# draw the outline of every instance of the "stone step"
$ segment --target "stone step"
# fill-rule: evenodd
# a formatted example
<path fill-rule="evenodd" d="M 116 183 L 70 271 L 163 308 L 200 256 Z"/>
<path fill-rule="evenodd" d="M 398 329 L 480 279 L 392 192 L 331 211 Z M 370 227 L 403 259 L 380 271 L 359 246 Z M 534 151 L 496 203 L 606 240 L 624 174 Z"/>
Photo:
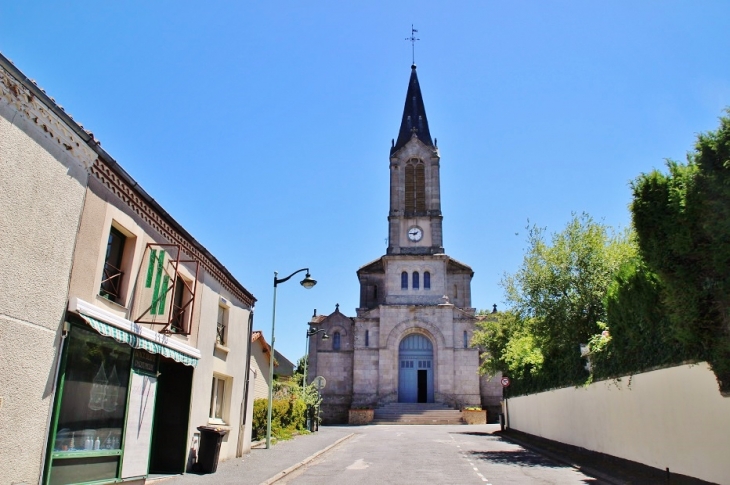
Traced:
<path fill-rule="evenodd" d="M 461 412 L 450 407 L 442 403 L 391 403 L 375 409 L 374 414 L 374 419 L 371 424 L 426 425 L 434 425 L 463 424 Z"/>

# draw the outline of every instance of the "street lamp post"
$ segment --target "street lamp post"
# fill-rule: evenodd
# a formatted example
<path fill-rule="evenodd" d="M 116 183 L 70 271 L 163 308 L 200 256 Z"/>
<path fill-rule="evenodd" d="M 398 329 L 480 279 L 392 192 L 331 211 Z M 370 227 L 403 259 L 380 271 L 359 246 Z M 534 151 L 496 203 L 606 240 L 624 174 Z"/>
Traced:
<path fill-rule="evenodd" d="M 278 279 L 278 272 L 274 271 L 274 292 L 273 299 L 272 326 L 270 352 L 270 370 L 269 377 L 270 381 L 269 386 L 268 403 L 267 420 L 266 449 L 270 449 L 271 425 L 272 415 L 273 393 L 274 361 L 275 357 L 274 349 L 275 339 L 276 302 L 277 287 L 279 283 L 283 283 L 287 281 L 296 274 L 301 272 L 306 271 L 305 277 L 300 283 L 305 289 L 310 289 L 315 286 L 317 282 L 310 277 L 309 268 L 303 268 L 296 271 L 284 278 Z"/>
<path fill-rule="evenodd" d="M 329 337 L 325 329 L 316 329 L 312 328 L 307 330 L 306 335 L 306 343 L 304 361 L 304 367 L 303 382 L 302 387 L 306 389 L 307 383 L 308 356 L 309 352 L 309 338 L 321 332 L 323 333 L 322 340 L 327 340 Z M 310 409 L 308 405 L 307 410 L 307 421 L 306 426 L 309 431 L 312 431 Z"/>
<path fill-rule="evenodd" d="M 308 356 L 309 350 L 309 338 L 321 332 L 323 333 L 322 340 L 327 340 L 329 337 L 325 329 L 309 329 L 306 333 L 306 345 L 305 349 L 304 370 L 303 387 L 306 387 L 307 383 Z"/>

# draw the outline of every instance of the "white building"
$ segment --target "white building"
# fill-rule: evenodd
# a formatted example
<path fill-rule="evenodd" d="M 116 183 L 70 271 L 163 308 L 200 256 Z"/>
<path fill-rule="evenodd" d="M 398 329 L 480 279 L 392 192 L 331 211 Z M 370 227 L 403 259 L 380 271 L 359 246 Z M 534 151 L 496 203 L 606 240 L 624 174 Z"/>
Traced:
<path fill-rule="evenodd" d="M 0 457 L 0 483 L 68 484 L 110 480 L 143 483 L 149 474 L 183 473 L 195 464 L 201 426 L 214 426 L 226 431 L 220 451 L 220 460 L 242 455 L 250 447 L 251 388 L 247 384 L 254 298 L 223 265 L 177 223 L 100 146 L 98 142 L 9 61 L 0 55 L 0 291 Z"/>

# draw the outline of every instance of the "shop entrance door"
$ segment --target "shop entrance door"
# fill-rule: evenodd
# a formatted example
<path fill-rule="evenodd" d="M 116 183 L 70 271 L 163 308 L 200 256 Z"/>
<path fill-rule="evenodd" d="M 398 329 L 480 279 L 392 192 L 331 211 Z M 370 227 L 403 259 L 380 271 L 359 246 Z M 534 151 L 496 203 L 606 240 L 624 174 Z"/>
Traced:
<path fill-rule="evenodd" d="M 176 362 L 171 359 L 160 356 L 157 389 L 157 396 L 155 409 L 149 471 L 150 474 L 177 474 L 184 473 L 187 460 L 187 441 L 192 383 L 193 368 Z"/>

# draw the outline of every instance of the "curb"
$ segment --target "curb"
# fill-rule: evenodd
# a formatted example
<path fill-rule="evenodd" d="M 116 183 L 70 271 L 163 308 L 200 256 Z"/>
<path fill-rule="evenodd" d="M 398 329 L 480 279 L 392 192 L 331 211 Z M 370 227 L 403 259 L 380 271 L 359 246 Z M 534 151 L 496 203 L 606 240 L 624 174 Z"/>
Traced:
<path fill-rule="evenodd" d="M 575 463 L 560 456 L 531 444 L 525 442 L 517 438 L 503 434 L 499 434 L 500 437 L 504 439 L 520 446 L 536 453 L 544 456 L 556 462 L 565 464 L 579 471 L 614 485 L 628 485 L 631 483 L 619 480 L 593 468 L 582 466 Z"/>
<path fill-rule="evenodd" d="M 355 435 L 355 433 L 351 433 L 339 439 L 335 442 L 305 459 L 280 472 L 263 482 L 259 485 L 270 485 L 285 477 L 287 475 L 307 464 L 316 458 L 320 456 L 339 444 Z"/>

